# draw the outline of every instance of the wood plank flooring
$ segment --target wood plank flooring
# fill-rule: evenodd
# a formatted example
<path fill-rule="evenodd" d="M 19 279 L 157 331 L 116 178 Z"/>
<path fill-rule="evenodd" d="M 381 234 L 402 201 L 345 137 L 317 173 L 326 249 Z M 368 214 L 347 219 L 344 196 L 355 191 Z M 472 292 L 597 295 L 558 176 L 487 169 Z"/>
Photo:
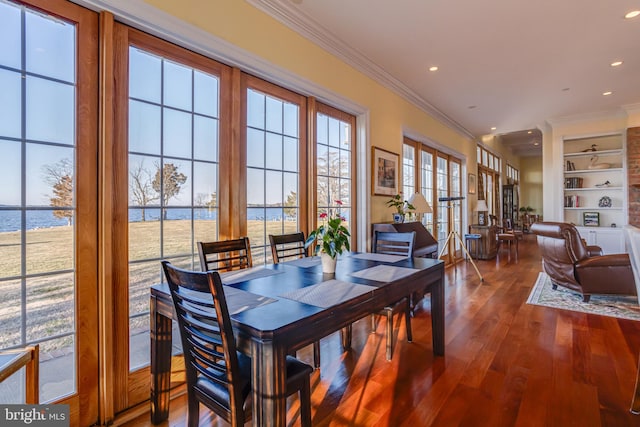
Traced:
<path fill-rule="evenodd" d="M 412 322 L 414 343 L 407 343 L 402 316 L 396 317 L 397 342 L 392 361 L 385 361 L 385 322 L 380 320 L 376 333 L 371 335 L 368 318 L 354 324 L 353 350 L 343 353 L 337 333 L 321 340 L 322 366 L 312 376 L 313 426 L 492 426 L 581 426 L 640 426 L 640 416 L 630 415 L 629 408 L 634 388 L 638 356 L 640 349 L 640 322 L 565 311 L 526 304 L 526 300 L 541 268 L 540 257 L 534 236 L 528 235 L 520 245 L 518 261 L 513 256 L 509 262 L 505 248 L 495 260 L 476 262 L 485 279 L 481 284 L 471 264 L 464 261 L 446 272 L 446 356 L 436 358 L 432 355 L 429 301 L 422 302 Z M 182 426 L 186 424 L 186 396 L 181 396 L 171 402 L 170 420 L 163 425 Z M 293 396 L 289 401 L 288 420 L 292 426 L 299 425 L 297 400 Z M 226 426 L 201 406 L 201 425 Z M 121 425 L 129 427 L 151 426 L 146 413 Z M 298 352 L 297 356 L 311 364 L 312 354 L 311 348 Z"/>

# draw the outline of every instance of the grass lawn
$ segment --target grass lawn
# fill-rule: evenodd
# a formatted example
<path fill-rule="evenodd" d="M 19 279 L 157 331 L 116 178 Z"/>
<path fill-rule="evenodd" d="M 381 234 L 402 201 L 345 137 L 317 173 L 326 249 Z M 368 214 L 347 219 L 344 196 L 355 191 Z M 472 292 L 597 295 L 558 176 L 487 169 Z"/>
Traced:
<path fill-rule="evenodd" d="M 75 308 L 73 272 L 67 272 L 74 268 L 74 227 L 61 226 L 26 231 L 25 252 L 25 267 L 27 275 L 47 274 L 25 279 L 25 288 L 23 293 L 21 275 L 23 258 L 20 232 L 0 232 L 0 321 L 3 331 L 0 337 L 0 349 L 20 344 L 23 325 L 27 341 L 37 340 L 75 331 L 74 312 Z M 217 240 L 217 222 L 213 220 L 172 220 L 162 222 L 163 239 L 160 238 L 161 222 L 157 221 L 136 222 L 129 225 L 129 259 L 136 262 L 129 265 L 129 315 L 139 314 L 143 315 L 130 321 L 131 333 L 148 329 L 149 295 L 149 287 L 162 279 L 159 261 L 164 258 L 170 259 L 174 264 L 186 268 L 199 269 L 196 242 Z M 248 234 L 253 246 L 252 253 L 254 265 L 271 262 L 268 235 L 297 232 L 297 223 L 292 221 L 248 221 Z M 69 336 L 41 343 L 42 358 L 46 358 L 48 353 L 54 354 L 73 344 L 73 337 Z M 26 316 L 23 320 L 22 306 L 26 307 Z"/>

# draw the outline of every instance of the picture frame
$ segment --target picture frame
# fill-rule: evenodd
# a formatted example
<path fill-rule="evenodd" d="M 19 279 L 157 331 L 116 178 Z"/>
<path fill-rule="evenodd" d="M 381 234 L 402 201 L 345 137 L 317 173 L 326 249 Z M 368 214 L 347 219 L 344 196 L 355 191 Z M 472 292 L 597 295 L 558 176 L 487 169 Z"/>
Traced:
<path fill-rule="evenodd" d="M 598 212 L 583 212 L 583 224 L 584 226 L 593 227 L 597 227 L 600 225 L 600 221 L 599 214 Z"/>
<path fill-rule="evenodd" d="M 378 195 L 393 196 L 399 193 L 398 186 L 400 164 L 399 163 L 399 155 L 395 153 L 387 151 L 381 148 L 373 147 L 372 152 L 372 189 L 373 195 Z"/>
<path fill-rule="evenodd" d="M 477 183 L 475 174 L 469 173 L 468 176 L 468 194 L 476 194 Z"/>

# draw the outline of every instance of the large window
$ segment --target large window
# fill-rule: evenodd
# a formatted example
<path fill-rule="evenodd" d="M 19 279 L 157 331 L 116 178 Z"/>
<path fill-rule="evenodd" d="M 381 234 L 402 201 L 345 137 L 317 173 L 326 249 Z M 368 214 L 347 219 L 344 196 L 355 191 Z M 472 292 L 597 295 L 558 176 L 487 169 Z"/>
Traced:
<path fill-rule="evenodd" d="M 416 164 L 415 160 L 416 154 L 415 145 L 404 143 L 403 146 L 403 186 L 403 194 L 405 199 L 409 199 L 416 191 Z"/>
<path fill-rule="evenodd" d="M 435 206 L 434 166 L 434 152 L 425 147 L 421 147 L 420 150 L 420 179 L 420 189 L 427 202 L 432 209 L 432 211 Z M 434 229 L 434 224 L 433 220 L 434 216 L 433 212 L 429 213 L 423 214 L 422 221 L 426 228 L 433 234 Z"/>
<path fill-rule="evenodd" d="M 149 283 L 161 282 L 160 260 L 169 260 L 175 265 L 190 269 L 199 269 L 195 242 L 217 240 L 218 194 L 218 173 L 219 79 L 214 75 L 168 59 L 151 52 L 132 46 L 129 50 L 129 125 L 128 138 L 129 160 L 129 288 L 131 348 L 140 348 L 136 341 L 148 341 L 148 317 Z M 131 351 L 129 368 L 134 369 L 148 363 L 149 352 Z"/>
<path fill-rule="evenodd" d="M 92 398 L 97 394 L 97 372 L 91 369 L 97 364 L 94 352 L 88 352 L 87 348 L 96 348 L 97 315 L 93 308 L 87 313 L 83 308 L 95 303 L 96 287 L 95 262 L 96 255 L 96 186 L 97 84 L 94 73 L 82 65 L 86 62 L 97 63 L 97 45 L 93 36 L 97 28 L 97 16 L 92 12 L 64 2 L 52 1 L 42 4 L 36 1 L 38 10 L 11 2 L 0 2 L 0 31 L 3 41 L 0 54 L 0 153 L 3 163 L 0 174 L 3 184 L 0 188 L 0 309 L 0 350 L 34 344 L 40 345 L 40 402 L 60 401 L 77 403 L 80 393 L 89 404 L 84 414 L 73 414 L 73 423 L 92 424 L 96 418 Z M 20 382 L 7 381 L 0 384 L 0 395 L 15 399 L 4 403 L 21 403 L 24 390 Z M 52 14 L 42 11 L 43 6 Z"/>
<path fill-rule="evenodd" d="M 489 214 L 499 216 L 500 203 L 499 205 L 500 183 L 501 159 L 496 155 L 490 152 L 479 144 L 477 147 L 478 163 L 478 200 L 485 200 L 489 209 Z"/>
<path fill-rule="evenodd" d="M 450 233 L 454 229 L 462 236 L 462 203 L 458 201 L 450 202 L 437 200 L 444 197 L 462 197 L 462 182 L 461 161 L 455 157 L 438 151 L 411 139 L 405 137 L 403 147 L 403 191 L 413 193 L 418 187 L 434 212 L 422 215 L 422 222 L 425 226 L 438 241 L 441 249 Z M 458 240 L 454 239 L 449 245 L 450 253 L 461 250 Z M 415 170 L 421 172 L 416 175 Z"/>
<path fill-rule="evenodd" d="M 249 78 L 246 93 L 246 233 L 250 240 L 254 265 L 272 262 L 268 235 L 273 234 L 280 234 L 298 231 L 301 212 L 301 205 L 306 201 L 300 198 L 300 186 L 305 184 L 300 173 L 301 154 L 305 153 L 304 145 L 306 141 L 304 133 L 306 129 L 301 126 L 301 117 L 306 117 L 304 99 L 296 94 L 254 78 Z"/>
<path fill-rule="evenodd" d="M 352 158 L 352 151 L 354 146 L 355 118 L 345 113 L 322 104 L 317 104 L 316 122 L 315 126 L 316 132 L 315 156 L 316 160 L 316 223 L 321 222 L 320 217 L 321 213 L 338 214 L 346 220 L 345 226 L 351 231 L 355 230 L 353 222 L 353 207 L 354 196 Z"/>

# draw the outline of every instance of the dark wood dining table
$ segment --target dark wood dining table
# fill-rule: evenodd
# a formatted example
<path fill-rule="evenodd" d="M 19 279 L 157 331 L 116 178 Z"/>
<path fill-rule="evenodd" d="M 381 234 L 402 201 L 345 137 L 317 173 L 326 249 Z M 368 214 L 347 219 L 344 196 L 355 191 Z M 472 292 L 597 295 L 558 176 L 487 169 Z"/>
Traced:
<path fill-rule="evenodd" d="M 285 359 L 287 354 L 343 328 L 377 310 L 415 292 L 430 294 L 433 354 L 437 356 L 444 356 L 444 262 L 426 258 L 400 259 L 363 253 L 348 253 L 339 258 L 335 275 L 323 275 L 320 263 L 310 258 L 256 268 L 232 280 L 231 276 L 223 275 L 223 284 L 228 284 L 230 292 L 227 298 L 239 350 L 252 357 L 252 426 L 286 426 Z M 160 283 L 151 287 L 150 315 L 151 357 L 151 420 L 155 425 L 168 418 L 171 371 L 173 308 L 168 286 Z M 251 297 L 242 301 L 235 314 L 232 308 L 236 293 Z"/>

